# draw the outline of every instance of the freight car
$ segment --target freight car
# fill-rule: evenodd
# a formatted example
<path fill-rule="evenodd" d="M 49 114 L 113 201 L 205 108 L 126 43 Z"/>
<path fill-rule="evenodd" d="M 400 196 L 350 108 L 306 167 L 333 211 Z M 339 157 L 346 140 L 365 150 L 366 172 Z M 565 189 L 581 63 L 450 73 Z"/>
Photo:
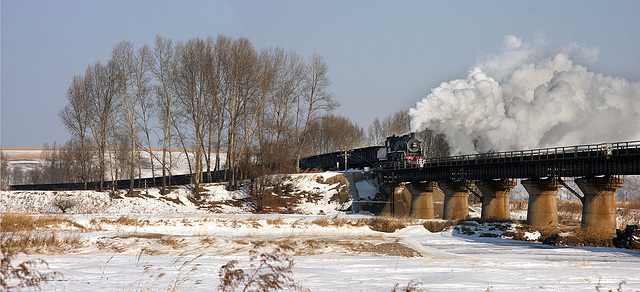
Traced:
<path fill-rule="evenodd" d="M 378 167 L 395 163 L 423 164 L 424 160 L 421 147 L 421 142 L 415 138 L 415 133 L 410 133 L 404 135 L 387 137 L 384 146 L 373 146 L 342 151 L 328 153 L 302 158 L 299 165 L 301 169 L 312 169 L 333 170 L 352 169 L 368 167 Z M 345 154 L 346 156 L 346 168 L 345 165 Z"/>

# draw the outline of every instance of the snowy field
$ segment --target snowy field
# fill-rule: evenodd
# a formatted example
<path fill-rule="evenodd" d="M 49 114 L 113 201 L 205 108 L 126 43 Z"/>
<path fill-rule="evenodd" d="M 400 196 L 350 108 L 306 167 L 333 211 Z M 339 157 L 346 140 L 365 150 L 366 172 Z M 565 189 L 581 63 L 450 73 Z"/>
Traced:
<path fill-rule="evenodd" d="M 465 235 L 451 228 L 433 234 L 423 227 L 424 220 L 405 221 L 407 227 L 391 232 L 376 231 L 365 223 L 372 216 L 342 212 L 346 205 L 333 199 L 340 191 L 340 183 L 325 183 L 337 173 L 291 175 L 292 190 L 306 198 L 292 210 L 295 214 L 251 214 L 246 205 L 230 203 L 241 201 L 247 197 L 246 191 L 227 192 L 222 185 L 207 185 L 203 204 L 190 200 L 188 189 L 178 188 L 164 198 L 155 190 L 142 190 L 139 196 L 90 192 L 0 192 L 0 207 L 5 216 L 10 212 L 27 212 L 37 216 L 56 216 L 70 221 L 43 227 L 36 232 L 13 232 L 14 236 L 55 234 L 59 238 L 76 238 L 78 243 L 34 249 L 28 255 L 20 254 L 14 261 L 39 258 L 48 262 L 48 269 L 41 267 L 42 272 L 57 271 L 64 277 L 41 285 L 42 291 L 215 291 L 220 283 L 219 268 L 232 260 L 237 260 L 239 268 L 250 269 L 250 252 L 271 253 L 277 248 L 285 251 L 294 261 L 292 277 L 303 288 L 313 291 L 392 291 L 397 283 L 400 289 L 410 285 L 418 291 L 614 291 L 640 291 L 640 252 L 610 248 L 552 247 L 538 243 L 474 235 Z M 58 214 L 52 202 L 58 197 L 74 197 L 77 204 L 66 214 Z"/>
<path fill-rule="evenodd" d="M 300 285 L 313 291 L 391 291 L 395 284 L 423 283 L 417 287 L 431 291 L 532 291 L 595 291 L 598 286 L 604 291 L 615 290 L 622 284 L 623 291 L 637 291 L 640 287 L 640 252 L 608 248 L 584 248 L 554 247 L 505 239 L 468 236 L 449 231 L 430 233 L 421 225 L 411 226 L 392 233 L 375 232 L 366 227 L 321 227 L 311 223 L 314 217 L 289 215 L 260 217 L 241 215 L 218 217 L 202 217 L 184 214 L 169 220 L 170 224 L 135 227 L 102 226 L 104 230 L 89 232 L 81 236 L 97 246 L 101 243 L 104 249 L 88 248 L 69 254 L 49 255 L 40 256 L 49 263 L 50 270 L 61 272 L 65 279 L 45 284 L 42 288 L 46 291 L 164 291 L 177 284 L 178 291 L 210 291 L 219 285 L 218 269 L 230 260 L 238 260 L 243 266 L 248 264 L 248 249 L 266 250 L 279 245 L 293 245 L 293 277 Z M 144 234 L 161 234 L 179 242 L 178 247 L 163 244 L 145 238 Z M 268 218 L 286 221 L 276 225 L 267 224 Z M 262 227 L 248 227 L 245 222 L 257 222 Z M 149 220 L 167 220 L 162 216 L 151 216 Z M 405 247 L 395 250 L 394 243 Z M 81 216 L 78 221 L 85 221 L 87 216 Z"/>

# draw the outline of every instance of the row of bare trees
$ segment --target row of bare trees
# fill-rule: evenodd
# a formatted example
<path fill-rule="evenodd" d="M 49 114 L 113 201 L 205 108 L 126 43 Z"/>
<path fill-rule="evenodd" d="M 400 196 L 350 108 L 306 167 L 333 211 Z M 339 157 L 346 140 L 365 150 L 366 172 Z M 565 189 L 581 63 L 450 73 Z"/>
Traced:
<path fill-rule="evenodd" d="M 141 150 L 147 152 L 152 171 L 158 163 L 165 178 L 172 171 L 167 157 L 171 148 L 182 148 L 187 155 L 196 190 L 203 180 L 202 172 L 227 169 L 233 186 L 241 173 L 240 166 L 249 163 L 257 165 L 268 164 L 273 168 L 291 168 L 300 157 L 309 153 L 312 127 L 323 115 L 338 106 L 329 89 L 328 67 L 321 57 L 315 54 L 307 60 L 295 52 L 276 47 L 257 50 L 248 39 L 220 36 L 213 38 L 195 38 L 182 43 L 158 36 L 153 46 L 145 45 L 136 49 L 131 42 L 123 41 L 114 46 L 110 59 L 106 63 L 99 62 L 89 65 L 84 73 L 73 77 L 67 93 L 67 102 L 59 117 L 73 136 L 68 143 L 76 149 L 76 181 L 87 182 L 97 178 L 102 186 L 106 178 L 118 179 L 129 178 L 133 189 L 134 178 L 140 173 Z M 161 154 L 150 150 L 153 146 L 162 148 Z"/>
<path fill-rule="evenodd" d="M 162 189 L 166 189 L 169 183 L 166 178 L 172 174 L 172 149 L 182 149 L 197 191 L 204 180 L 211 180 L 211 171 L 225 170 L 230 180 L 230 187 L 235 189 L 237 180 L 248 175 L 294 171 L 302 156 L 383 143 L 387 136 L 409 132 L 409 116 L 405 110 L 380 120 L 376 118 L 367 132 L 347 118 L 329 113 L 338 106 L 329 89 L 328 66 L 318 54 L 305 59 L 295 52 L 276 47 L 256 49 L 247 38 L 220 37 L 195 38 L 182 43 L 158 36 L 152 46 L 146 45 L 136 48 L 131 42 L 123 41 L 115 45 L 108 61 L 90 64 L 83 74 L 74 76 L 67 92 L 67 103 L 58 115 L 72 136 L 60 151 L 55 144 L 46 166 L 30 174 L 33 182 L 83 182 L 98 181 L 101 190 L 106 179 L 115 180 L 130 179 L 130 189 L 134 189 L 134 177 L 140 177 L 144 169 L 151 169 L 153 177 L 158 176 L 156 168 L 161 169 Z M 448 154 L 444 137 L 425 130 L 417 135 L 433 149 L 428 155 L 437 156 Z"/>

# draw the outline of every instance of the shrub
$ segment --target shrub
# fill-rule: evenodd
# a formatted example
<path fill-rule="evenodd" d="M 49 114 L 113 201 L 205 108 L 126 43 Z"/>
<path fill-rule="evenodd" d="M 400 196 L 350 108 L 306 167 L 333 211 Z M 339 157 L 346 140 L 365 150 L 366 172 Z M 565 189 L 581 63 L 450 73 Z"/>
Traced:
<path fill-rule="evenodd" d="M 542 243 L 557 246 L 570 246 L 603 247 L 613 247 L 613 241 L 614 235 L 609 232 L 604 232 L 603 230 L 595 228 L 579 228 L 574 231 L 566 235 L 558 233 L 552 235 L 544 239 Z"/>
<path fill-rule="evenodd" d="M 5 291 L 16 290 L 27 287 L 34 288 L 39 288 L 42 283 L 54 280 L 62 277 L 61 273 L 55 272 L 43 273 L 38 270 L 37 267 L 43 265 L 48 267 L 47 262 L 41 259 L 30 260 L 24 261 L 14 266 L 12 262 L 16 254 L 16 251 L 11 244 L 5 244 L 5 239 L 3 238 L 1 243 L 0 252 L 0 287 Z"/>
<path fill-rule="evenodd" d="M 423 223 L 423 227 L 429 231 L 433 233 L 442 231 L 449 227 L 454 226 L 458 223 L 458 221 L 450 220 L 430 220 Z"/>
<path fill-rule="evenodd" d="M 402 286 L 401 287 L 399 283 L 396 283 L 392 292 L 421 292 L 428 291 L 421 288 L 423 284 L 422 282 L 416 282 L 412 279 L 406 286 Z"/>
<path fill-rule="evenodd" d="M 62 213 L 66 213 L 66 212 L 74 207 L 77 203 L 75 199 L 68 197 L 56 197 L 52 202 L 53 206 L 54 206 L 59 209 Z"/>
<path fill-rule="evenodd" d="M 640 230 L 637 225 L 627 225 L 624 231 L 620 229 L 616 230 L 616 236 L 613 240 L 614 247 L 622 248 L 640 250 Z"/>
<path fill-rule="evenodd" d="M 399 229 L 402 229 L 406 227 L 404 223 L 398 220 L 385 218 L 376 217 L 369 220 L 367 224 L 372 230 L 382 232 L 388 233 L 392 233 Z"/>
<path fill-rule="evenodd" d="M 294 263 L 292 258 L 284 253 L 279 248 L 271 253 L 266 253 L 258 254 L 254 249 L 250 253 L 250 265 L 248 269 L 237 268 L 238 260 L 233 260 L 222 266 L 219 271 L 220 281 L 218 288 L 219 291 L 277 291 L 285 289 L 296 291 L 307 291 L 297 284 L 291 276 Z"/>

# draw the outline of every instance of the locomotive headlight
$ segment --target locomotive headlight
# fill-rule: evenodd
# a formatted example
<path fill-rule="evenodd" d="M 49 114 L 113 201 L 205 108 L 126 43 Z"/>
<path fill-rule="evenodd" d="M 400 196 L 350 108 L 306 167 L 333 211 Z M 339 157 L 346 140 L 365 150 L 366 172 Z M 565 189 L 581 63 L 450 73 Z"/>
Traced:
<path fill-rule="evenodd" d="M 420 145 L 418 141 L 414 140 L 412 142 L 411 140 L 408 144 L 409 147 L 408 148 L 409 151 L 415 152 L 419 151 Z"/>

